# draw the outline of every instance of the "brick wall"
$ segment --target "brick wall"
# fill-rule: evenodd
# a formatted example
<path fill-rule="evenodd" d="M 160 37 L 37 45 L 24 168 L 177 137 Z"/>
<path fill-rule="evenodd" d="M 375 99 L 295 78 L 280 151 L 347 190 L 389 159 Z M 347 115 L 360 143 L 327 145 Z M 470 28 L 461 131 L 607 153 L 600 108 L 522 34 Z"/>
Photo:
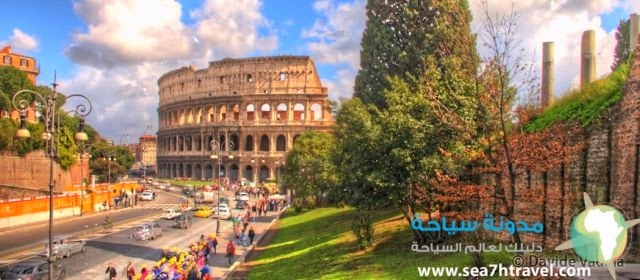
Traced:
<path fill-rule="evenodd" d="M 0 155 L 0 185 L 29 189 L 49 191 L 50 162 L 41 149 L 30 153 L 23 157 L 11 155 Z M 80 165 L 78 162 L 66 170 L 62 170 L 56 162 L 54 168 L 55 192 L 62 192 L 65 186 L 76 185 L 80 185 L 81 179 L 81 170 Z M 82 172 L 85 178 L 90 178 L 88 165 L 85 158 Z"/>

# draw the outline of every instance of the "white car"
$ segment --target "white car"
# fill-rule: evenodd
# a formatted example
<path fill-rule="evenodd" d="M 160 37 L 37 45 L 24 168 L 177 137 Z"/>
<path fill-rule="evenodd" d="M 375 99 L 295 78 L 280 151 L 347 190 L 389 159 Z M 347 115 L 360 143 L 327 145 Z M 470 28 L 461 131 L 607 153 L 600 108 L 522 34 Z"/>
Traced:
<path fill-rule="evenodd" d="M 162 218 L 171 220 L 181 215 L 181 211 L 177 209 L 165 209 L 164 213 L 162 214 Z"/>
<path fill-rule="evenodd" d="M 227 204 L 223 203 L 220 204 L 220 205 L 213 208 L 218 209 L 219 206 L 219 208 L 220 209 L 222 209 L 220 210 L 225 209 L 230 210 L 230 208 Z"/>
<path fill-rule="evenodd" d="M 231 210 L 227 208 L 220 208 L 220 210 L 218 214 L 218 217 L 221 219 L 227 220 L 231 218 Z M 214 209 L 214 211 L 216 210 L 218 209 Z"/>
<path fill-rule="evenodd" d="M 249 197 L 247 193 L 245 192 L 241 192 L 237 194 L 235 200 L 238 201 L 244 201 L 249 200 Z"/>
<path fill-rule="evenodd" d="M 140 200 L 148 201 L 152 201 L 154 199 L 153 194 L 153 193 L 148 191 L 143 191 L 140 197 Z"/>

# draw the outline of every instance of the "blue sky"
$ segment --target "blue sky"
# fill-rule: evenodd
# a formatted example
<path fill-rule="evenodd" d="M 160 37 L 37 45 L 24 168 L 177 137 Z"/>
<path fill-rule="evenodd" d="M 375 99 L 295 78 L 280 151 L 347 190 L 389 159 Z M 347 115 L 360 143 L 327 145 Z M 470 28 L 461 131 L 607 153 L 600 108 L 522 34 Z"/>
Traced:
<path fill-rule="evenodd" d="M 200 68 L 205 67 L 209 61 L 223 58 L 269 55 L 309 55 L 314 59 L 324 85 L 328 87 L 332 99 L 351 97 L 354 78 L 359 66 L 359 42 L 366 21 L 365 0 L 110 0 L 55 0 L 47 1 L 23 0 L 3 2 L 3 10 L 7 11 L 0 20 L 0 45 L 11 44 L 15 52 L 35 57 L 41 68 L 38 84 L 50 84 L 57 70 L 61 91 L 68 94 L 76 93 L 88 95 L 95 105 L 89 121 L 104 136 L 118 140 L 122 134 L 132 135 L 126 142 L 134 142 L 145 130 L 153 132 L 157 129 L 157 78 L 167 71 L 190 64 Z M 556 41 L 556 96 L 576 85 L 578 75 L 580 34 L 587 29 L 596 29 L 598 55 L 597 62 L 598 75 L 606 74 L 612 61 L 612 53 L 615 43 L 613 31 L 621 18 L 627 18 L 630 12 L 640 12 L 640 1 L 622 0 L 556 0 L 550 1 L 524 0 L 515 2 L 515 8 L 520 14 L 520 38 L 524 49 L 531 54 L 533 65 L 538 63 L 542 41 Z M 492 0 L 488 2 L 492 11 L 501 13 L 509 12 L 511 1 Z M 481 32 L 479 0 L 472 0 L 470 5 L 474 16 L 474 31 Z M 478 41 L 480 54 L 487 53 Z"/>

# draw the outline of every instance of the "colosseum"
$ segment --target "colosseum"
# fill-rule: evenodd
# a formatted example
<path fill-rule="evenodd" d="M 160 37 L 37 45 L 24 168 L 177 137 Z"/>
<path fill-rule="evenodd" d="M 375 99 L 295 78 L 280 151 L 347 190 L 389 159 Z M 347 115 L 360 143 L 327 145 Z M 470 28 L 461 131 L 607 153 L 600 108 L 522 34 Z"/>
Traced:
<path fill-rule="evenodd" d="M 328 92 L 322 85 L 313 62 L 308 56 L 276 56 L 238 59 L 226 59 L 210 62 L 208 68 L 197 70 L 190 66 L 171 71 L 161 76 L 159 80 L 159 121 L 157 157 L 158 176 L 168 178 L 178 177 L 200 179 L 217 178 L 216 173 L 232 182 L 245 178 L 250 181 L 259 182 L 279 176 L 284 165 L 285 156 L 298 136 L 308 130 L 330 131 L 334 123 L 329 109 Z"/>

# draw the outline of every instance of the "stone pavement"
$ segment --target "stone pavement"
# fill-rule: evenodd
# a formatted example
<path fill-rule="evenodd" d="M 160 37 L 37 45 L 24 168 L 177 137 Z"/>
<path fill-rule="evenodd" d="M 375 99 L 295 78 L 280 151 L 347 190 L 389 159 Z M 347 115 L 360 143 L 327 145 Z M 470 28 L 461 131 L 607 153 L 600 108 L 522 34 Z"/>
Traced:
<path fill-rule="evenodd" d="M 217 254 L 211 255 L 209 259 L 209 265 L 212 269 L 212 273 L 213 279 L 226 279 L 230 274 L 230 272 L 240 265 L 244 260 L 249 250 L 253 249 L 259 241 L 283 211 L 275 212 L 270 212 L 265 216 L 256 218 L 255 222 L 250 224 L 253 226 L 256 233 L 253 244 L 247 247 L 240 246 L 236 246 L 236 256 L 233 263 L 229 264 L 228 259 L 225 254 L 227 241 L 232 240 L 235 242 L 235 236 L 230 222 L 226 227 L 221 228 L 221 232 L 218 235 L 218 241 Z M 140 256 L 139 258 L 133 258 L 129 256 L 121 256 L 85 270 L 80 275 L 67 275 L 67 279 L 76 279 L 80 280 L 91 279 L 103 279 L 105 270 L 109 262 L 114 263 L 118 272 L 118 279 L 127 279 L 122 273 L 128 260 L 132 262 L 138 273 L 143 265 L 147 265 L 148 269 L 150 264 L 156 262 L 149 259 L 157 260 L 161 257 L 150 255 L 159 253 L 150 251 L 149 255 Z M 186 248 L 191 244 L 199 240 L 201 234 L 207 235 L 215 232 L 215 219 L 211 219 L 211 222 L 202 225 L 198 227 L 189 228 L 181 238 L 177 238 L 170 240 L 159 239 L 162 243 L 161 247 L 170 247 Z"/>

